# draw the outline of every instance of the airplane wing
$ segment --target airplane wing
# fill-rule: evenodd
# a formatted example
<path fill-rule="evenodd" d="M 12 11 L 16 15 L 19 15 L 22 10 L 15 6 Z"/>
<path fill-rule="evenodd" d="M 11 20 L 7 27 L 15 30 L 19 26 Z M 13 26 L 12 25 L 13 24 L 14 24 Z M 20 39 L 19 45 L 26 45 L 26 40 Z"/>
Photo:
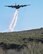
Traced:
<path fill-rule="evenodd" d="M 11 5 L 9 5 L 11 6 L 7 5 L 4 7 L 9 7 L 14 8 L 16 6 Z"/>
<path fill-rule="evenodd" d="M 5 5 L 7 6 L 4 7 L 13 7 L 11 6 Z"/>
<path fill-rule="evenodd" d="M 28 5 L 21 5 L 21 7 L 30 6 L 30 4 Z"/>
<path fill-rule="evenodd" d="M 28 5 L 20 5 L 20 7 L 23 7 Z"/>

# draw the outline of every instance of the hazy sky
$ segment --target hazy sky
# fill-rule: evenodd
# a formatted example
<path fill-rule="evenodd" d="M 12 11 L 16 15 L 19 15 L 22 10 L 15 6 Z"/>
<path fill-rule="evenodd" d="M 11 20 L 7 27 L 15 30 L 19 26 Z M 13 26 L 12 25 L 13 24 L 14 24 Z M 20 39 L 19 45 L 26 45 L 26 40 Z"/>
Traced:
<path fill-rule="evenodd" d="M 7 31 L 8 28 L 10 23 L 11 23 L 13 16 L 13 15 L 15 11 L 15 9 L 4 7 L 6 5 L 14 5 L 15 3 L 18 4 L 30 4 L 32 5 L 27 7 L 21 8 L 19 10 L 18 20 L 16 26 L 14 30 L 15 31 L 20 30 L 18 31 L 25 30 L 30 30 L 31 29 L 43 27 L 43 0 L 1 0 L 0 3 L 0 31 Z"/>

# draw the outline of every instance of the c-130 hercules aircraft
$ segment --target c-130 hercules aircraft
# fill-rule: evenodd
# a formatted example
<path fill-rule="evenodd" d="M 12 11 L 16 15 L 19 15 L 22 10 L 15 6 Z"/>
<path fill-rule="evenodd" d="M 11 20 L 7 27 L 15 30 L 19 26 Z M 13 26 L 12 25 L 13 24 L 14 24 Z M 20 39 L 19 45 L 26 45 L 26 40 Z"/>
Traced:
<path fill-rule="evenodd" d="M 30 6 L 30 4 L 28 5 L 7 5 L 4 7 L 9 7 L 18 9 L 22 7 Z"/>

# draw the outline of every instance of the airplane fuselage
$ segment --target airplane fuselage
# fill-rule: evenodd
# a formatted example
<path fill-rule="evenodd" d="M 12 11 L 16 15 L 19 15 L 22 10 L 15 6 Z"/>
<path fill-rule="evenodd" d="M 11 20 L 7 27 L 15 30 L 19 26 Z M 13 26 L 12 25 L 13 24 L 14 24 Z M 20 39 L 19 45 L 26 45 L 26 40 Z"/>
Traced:
<path fill-rule="evenodd" d="M 18 6 L 10 6 L 13 8 L 19 9 L 20 8 L 19 4 Z"/>

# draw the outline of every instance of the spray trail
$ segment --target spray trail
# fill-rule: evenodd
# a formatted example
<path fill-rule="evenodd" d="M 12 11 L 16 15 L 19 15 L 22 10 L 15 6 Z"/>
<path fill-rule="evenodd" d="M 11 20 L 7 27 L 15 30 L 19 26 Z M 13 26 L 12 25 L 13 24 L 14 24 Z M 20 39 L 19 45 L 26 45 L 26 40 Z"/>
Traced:
<path fill-rule="evenodd" d="M 18 11 L 16 17 L 16 18 L 13 24 L 12 31 L 13 31 L 16 25 L 18 17 Z"/>
<path fill-rule="evenodd" d="M 9 26 L 9 32 L 10 32 L 14 31 L 14 27 L 15 28 L 18 16 L 18 9 L 15 10 L 17 11 L 15 11 L 13 19 L 10 25 Z"/>

